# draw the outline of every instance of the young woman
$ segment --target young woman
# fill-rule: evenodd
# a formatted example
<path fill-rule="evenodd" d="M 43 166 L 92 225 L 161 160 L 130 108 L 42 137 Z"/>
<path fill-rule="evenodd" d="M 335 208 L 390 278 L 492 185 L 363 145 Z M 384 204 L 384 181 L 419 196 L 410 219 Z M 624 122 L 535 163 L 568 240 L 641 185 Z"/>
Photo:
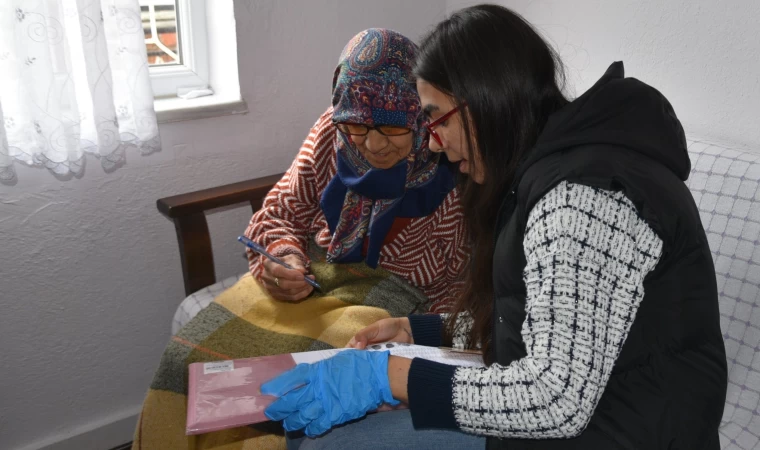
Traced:
<path fill-rule="evenodd" d="M 281 397 L 267 410 L 271 418 L 284 420 L 285 429 L 301 429 L 312 437 L 365 414 L 383 403 L 408 402 L 409 412 L 388 412 L 334 429 L 321 438 L 303 441 L 303 448 L 340 448 L 339 443 L 372 440 L 396 448 L 422 448 L 431 438 L 417 430 L 433 428 L 467 432 L 436 431 L 461 438 L 457 448 L 487 444 L 473 435 L 487 436 L 488 447 L 513 449 L 596 448 L 602 449 L 719 448 L 718 431 L 726 390 L 726 359 L 719 323 L 718 298 L 712 258 L 694 201 L 684 183 L 690 168 L 683 130 L 669 102 L 658 91 L 637 80 L 624 77 L 622 62 L 613 64 L 590 90 L 570 103 L 561 93 L 560 61 L 547 44 L 521 17 L 502 7 L 483 5 L 461 10 L 435 28 L 422 42 L 415 72 L 423 110 L 430 118 L 431 150 L 445 152 L 467 177 L 463 184 L 463 205 L 474 252 L 464 294 L 451 316 L 426 315 L 380 321 L 357 334 L 349 345 L 356 348 L 387 339 L 431 346 L 451 344 L 482 348 L 487 368 L 452 367 L 418 359 L 411 360 L 351 349 L 318 364 L 301 366 L 265 385 L 263 390 Z"/>

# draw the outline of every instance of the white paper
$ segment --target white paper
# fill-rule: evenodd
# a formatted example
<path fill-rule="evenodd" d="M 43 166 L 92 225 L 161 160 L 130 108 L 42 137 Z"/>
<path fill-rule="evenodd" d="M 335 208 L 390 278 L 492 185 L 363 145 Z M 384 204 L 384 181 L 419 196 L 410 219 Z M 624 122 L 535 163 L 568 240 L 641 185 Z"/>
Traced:
<path fill-rule="evenodd" d="M 435 347 L 429 347 L 410 344 L 388 342 L 390 343 L 374 344 L 367 347 L 366 350 L 371 351 L 389 351 L 391 355 L 396 356 L 410 358 L 420 358 L 449 365 L 473 367 L 480 367 L 484 366 L 481 354 L 459 352 Z M 304 363 L 312 363 L 329 358 L 346 349 L 332 349 L 326 350 L 297 353 L 293 353 L 292 356 L 297 364 Z"/>
<path fill-rule="evenodd" d="M 194 87 L 179 87 L 177 91 L 177 97 L 184 99 L 191 99 L 200 97 L 205 96 L 213 95 L 215 93 L 207 86 L 196 86 Z"/>
<path fill-rule="evenodd" d="M 293 353 L 291 354 L 296 364 L 304 363 L 311 364 L 322 360 L 327 359 L 346 349 L 331 349 L 329 350 L 313 351 L 309 352 Z"/>

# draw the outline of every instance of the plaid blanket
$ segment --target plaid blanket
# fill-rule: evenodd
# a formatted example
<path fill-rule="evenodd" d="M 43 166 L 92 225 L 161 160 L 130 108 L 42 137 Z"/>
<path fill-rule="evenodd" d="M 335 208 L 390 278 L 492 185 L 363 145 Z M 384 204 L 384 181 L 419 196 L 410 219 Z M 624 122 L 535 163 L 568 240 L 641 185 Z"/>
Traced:
<path fill-rule="evenodd" d="M 382 318 L 403 316 L 424 310 L 427 298 L 404 280 L 381 269 L 371 269 L 363 264 L 326 264 L 323 255 L 312 254 L 312 270 L 323 289 L 299 304 L 277 302 L 249 275 L 244 276 L 233 286 L 221 294 L 172 338 L 166 348 L 144 403 L 134 438 L 133 450 L 158 450 L 215 449 L 236 450 L 285 448 L 284 433 L 279 423 L 268 423 L 192 436 L 185 436 L 188 365 L 194 363 L 343 347 L 358 330 Z"/>

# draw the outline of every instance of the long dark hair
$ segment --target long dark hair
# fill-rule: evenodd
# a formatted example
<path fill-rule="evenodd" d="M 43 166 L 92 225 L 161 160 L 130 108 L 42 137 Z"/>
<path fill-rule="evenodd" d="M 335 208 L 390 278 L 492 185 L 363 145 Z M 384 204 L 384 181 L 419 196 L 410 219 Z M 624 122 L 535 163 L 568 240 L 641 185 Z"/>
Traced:
<path fill-rule="evenodd" d="M 506 192 L 512 184 L 519 163 L 534 145 L 549 116 L 568 102 L 561 91 L 565 80 L 561 62 L 557 54 L 523 17 L 506 8 L 494 5 L 478 5 L 458 11 L 435 27 L 422 41 L 415 67 L 415 75 L 451 97 L 458 106 L 466 103 L 466 113 L 460 114 L 471 161 L 475 161 L 475 151 L 480 156 L 485 172 L 485 184 L 479 185 L 464 176 L 460 184 L 467 228 L 473 247 L 473 254 L 465 278 L 465 289 L 460 299 L 456 302 L 446 326 L 449 340 L 454 333 L 455 317 L 462 312 L 468 312 L 474 320 L 467 346 L 480 345 L 488 362 L 492 362 L 491 343 L 493 311 L 493 293 L 492 264 L 496 217 Z"/>

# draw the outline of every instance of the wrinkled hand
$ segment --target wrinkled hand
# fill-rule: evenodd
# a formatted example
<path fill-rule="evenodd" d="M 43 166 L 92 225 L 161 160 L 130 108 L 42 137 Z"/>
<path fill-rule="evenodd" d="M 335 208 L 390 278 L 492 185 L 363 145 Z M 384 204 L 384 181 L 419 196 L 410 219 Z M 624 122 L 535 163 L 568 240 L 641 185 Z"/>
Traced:
<path fill-rule="evenodd" d="M 272 297 L 280 301 L 295 302 L 302 300 L 310 295 L 314 288 L 302 278 L 308 271 L 299 257 L 291 254 L 279 258 L 295 269 L 288 269 L 264 257 L 261 279 L 265 287 Z M 309 277 L 314 279 L 314 275 Z"/>
<path fill-rule="evenodd" d="M 390 318 L 386 319 L 382 319 L 366 327 L 358 332 L 349 342 L 346 347 L 358 349 L 364 349 L 368 345 L 385 342 L 396 342 L 413 344 L 414 342 L 411 331 L 410 323 L 408 318 Z"/>
<path fill-rule="evenodd" d="M 396 406 L 399 402 L 392 397 L 388 376 L 388 362 L 389 352 L 375 352 L 352 350 L 344 350 L 331 358 L 311 364 L 301 364 L 261 386 L 261 393 L 280 397 L 265 410 L 266 416 L 272 420 L 282 420 L 284 427 L 288 432 L 305 428 L 305 434 L 312 437 L 323 434 L 334 426 L 362 417 L 385 403 Z"/>

